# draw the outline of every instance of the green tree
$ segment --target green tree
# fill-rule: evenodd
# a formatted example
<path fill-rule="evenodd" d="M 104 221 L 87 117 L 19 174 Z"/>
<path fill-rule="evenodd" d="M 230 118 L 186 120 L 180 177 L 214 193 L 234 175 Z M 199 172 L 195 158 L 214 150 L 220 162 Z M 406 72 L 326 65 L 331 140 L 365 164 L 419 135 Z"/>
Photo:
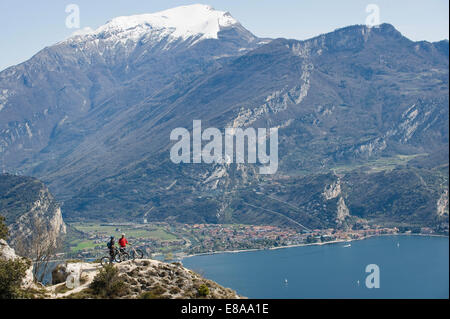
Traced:
<path fill-rule="evenodd" d="M 0 239 L 8 240 L 7 239 L 9 234 L 8 229 L 5 222 L 5 217 L 0 215 Z"/>
<path fill-rule="evenodd" d="M 123 279 L 119 275 L 119 270 L 111 264 L 107 264 L 95 277 L 89 287 L 92 291 L 93 294 L 101 298 L 114 298 L 119 296 L 123 294 L 126 289 L 126 285 Z"/>
<path fill-rule="evenodd" d="M 30 265 L 26 261 L 19 259 L 14 260 L 0 260 L 0 299 L 9 299 L 18 298 L 21 296 L 21 292 L 20 288 L 22 283 L 22 281 L 26 274 L 26 271 Z M 6 240 L 8 237 L 8 229 L 5 222 L 5 218 L 0 215 L 0 239 Z"/>
<path fill-rule="evenodd" d="M 206 284 L 202 284 L 198 289 L 198 295 L 202 297 L 206 297 L 210 292 L 208 286 Z"/>
<path fill-rule="evenodd" d="M 0 299 L 9 299 L 20 298 L 21 294 L 21 290 L 20 289 L 22 281 L 26 274 L 26 270 L 27 270 L 29 266 L 25 261 L 18 259 L 14 260 L 0 260 Z"/>

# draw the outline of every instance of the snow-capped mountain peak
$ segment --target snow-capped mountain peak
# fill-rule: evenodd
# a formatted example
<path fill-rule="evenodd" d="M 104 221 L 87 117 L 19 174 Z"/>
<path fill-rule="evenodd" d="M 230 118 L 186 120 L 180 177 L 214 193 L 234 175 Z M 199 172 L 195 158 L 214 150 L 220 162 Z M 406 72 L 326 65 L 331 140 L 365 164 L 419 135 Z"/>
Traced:
<path fill-rule="evenodd" d="M 193 37 L 198 41 L 204 39 L 217 39 L 220 30 L 240 23 L 227 12 L 219 11 L 207 5 L 196 4 L 194 5 L 182 6 L 154 13 L 129 16 L 116 17 L 94 31 L 87 34 L 92 36 L 103 35 L 118 37 L 122 39 L 128 39 L 135 40 L 148 33 L 158 33 L 160 37 L 164 37 L 168 36 L 173 39 L 187 39 Z"/>

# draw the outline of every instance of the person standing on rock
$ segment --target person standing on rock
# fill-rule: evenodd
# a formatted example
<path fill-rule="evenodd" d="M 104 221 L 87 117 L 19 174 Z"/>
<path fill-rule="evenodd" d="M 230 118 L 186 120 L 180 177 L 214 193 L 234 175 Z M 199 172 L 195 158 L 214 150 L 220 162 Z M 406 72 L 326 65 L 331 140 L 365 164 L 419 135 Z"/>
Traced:
<path fill-rule="evenodd" d="M 107 246 L 109 249 L 111 263 L 112 263 L 115 257 L 115 248 L 116 250 L 115 243 L 115 239 L 113 235 L 112 237 L 111 235 L 110 240 L 107 244 Z"/>
<path fill-rule="evenodd" d="M 127 243 L 128 245 L 129 243 L 125 237 L 125 235 L 126 234 L 122 233 L 122 237 L 119 240 L 120 251 L 122 252 L 125 251 L 126 247 Z"/>

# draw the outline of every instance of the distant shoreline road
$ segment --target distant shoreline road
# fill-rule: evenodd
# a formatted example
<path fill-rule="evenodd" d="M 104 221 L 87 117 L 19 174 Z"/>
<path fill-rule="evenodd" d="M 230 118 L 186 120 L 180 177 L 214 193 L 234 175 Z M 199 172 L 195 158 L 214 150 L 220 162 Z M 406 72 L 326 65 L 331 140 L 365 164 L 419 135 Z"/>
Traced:
<path fill-rule="evenodd" d="M 315 243 L 301 244 L 290 245 L 277 247 L 265 248 L 259 248 L 236 250 L 220 251 L 216 251 L 203 253 L 193 254 L 180 257 L 183 259 L 198 256 L 211 255 L 227 253 L 237 253 L 257 251 L 270 250 L 284 249 L 289 248 L 309 246 L 317 245 L 321 246 L 322 245 L 345 243 L 363 240 L 375 237 L 390 236 L 413 236 L 436 237 L 443 237 L 450 238 L 446 235 L 436 234 L 408 234 L 401 233 L 397 234 L 389 234 L 371 235 L 361 238 L 357 239 L 341 240 L 337 240 L 326 242 Z"/>

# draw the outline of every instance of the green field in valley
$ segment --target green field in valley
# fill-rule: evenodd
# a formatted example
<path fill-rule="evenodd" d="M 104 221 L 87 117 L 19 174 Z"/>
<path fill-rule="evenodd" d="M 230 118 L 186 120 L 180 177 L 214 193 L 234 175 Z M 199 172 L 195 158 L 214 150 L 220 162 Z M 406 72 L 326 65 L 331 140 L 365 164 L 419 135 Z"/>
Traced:
<path fill-rule="evenodd" d="M 71 225 L 78 230 L 88 234 L 111 235 L 118 237 L 124 232 L 128 238 L 143 238 L 147 239 L 168 240 L 175 240 L 178 238 L 165 230 L 163 226 L 147 225 L 141 225 L 137 226 L 131 225 L 122 226 L 116 225 L 110 225 L 91 223 L 75 223 Z"/>
<path fill-rule="evenodd" d="M 91 240 L 85 240 L 83 241 L 77 240 L 72 242 L 71 243 L 72 247 L 70 248 L 72 252 L 76 252 L 85 249 L 92 249 L 98 246 L 103 246 L 103 244 L 95 243 Z"/>
<path fill-rule="evenodd" d="M 97 223 L 90 223 L 74 223 L 70 225 L 77 230 L 82 232 L 86 235 L 79 235 L 75 238 L 69 241 L 70 251 L 75 252 L 86 250 L 93 249 L 99 246 L 106 246 L 106 242 L 104 243 L 98 241 L 103 239 L 105 240 L 110 236 L 114 236 L 119 239 L 123 232 L 132 244 L 134 240 L 150 240 L 171 241 L 179 239 L 176 236 L 166 230 L 165 227 L 156 225 L 113 225 Z"/>

